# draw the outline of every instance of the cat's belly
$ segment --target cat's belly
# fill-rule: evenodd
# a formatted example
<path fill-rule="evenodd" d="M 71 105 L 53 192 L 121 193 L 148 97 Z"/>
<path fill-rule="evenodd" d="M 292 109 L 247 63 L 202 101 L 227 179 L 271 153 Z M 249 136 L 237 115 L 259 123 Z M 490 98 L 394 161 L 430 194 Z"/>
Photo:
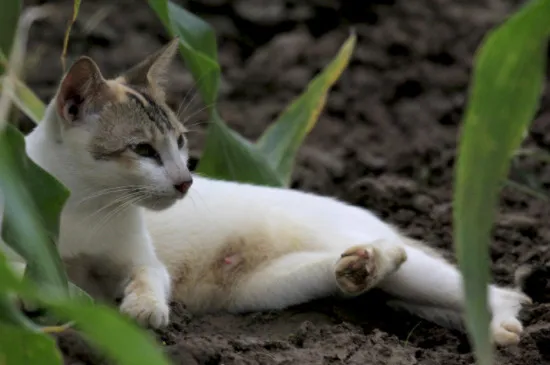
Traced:
<path fill-rule="evenodd" d="M 292 225 L 284 226 L 280 224 L 260 224 L 257 220 L 255 225 L 241 224 L 236 226 L 204 230 L 196 227 L 180 234 L 167 230 L 152 229 L 151 233 L 159 258 L 167 267 L 171 276 L 173 287 L 172 291 L 174 299 L 183 302 L 191 312 L 202 312 L 225 309 L 231 301 L 232 291 L 252 274 L 261 270 L 271 262 L 289 253 L 307 250 L 316 250 L 320 248 L 306 230 L 300 230 Z"/>
<path fill-rule="evenodd" d="M 396 235 L 392 229 L 369 212 L 330 199 L 282 189 L 274 189 L 196 178 L 196 192 L 167 210 L 160 212 L 144 212 L 145 220 L 160 260 L 167 266 L 174 284 L 174 296 L 188 305 L 190 310 L 224 308 L 231 299 L 231 290 L 253 272 L 260 270 L 270 262 L 288 253 L 302 251 L 327 251 L 341 252 L 354 245 L 386 238 L 394 239 Z"/>

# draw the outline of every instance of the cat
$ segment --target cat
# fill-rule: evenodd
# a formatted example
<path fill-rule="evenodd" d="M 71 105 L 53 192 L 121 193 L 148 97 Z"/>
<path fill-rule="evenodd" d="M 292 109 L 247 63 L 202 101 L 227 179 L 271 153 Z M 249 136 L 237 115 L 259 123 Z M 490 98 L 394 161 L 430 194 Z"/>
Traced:
<path fill-rule="evenodd" d="M 396 298 L 390 304 L 445 326 L 461 329 L 464 300 L 460 271 L 427 245 L 408 237 L 370 211 L 333 198 L 294 190 L 212 179 L 189 173 L 186 129 L 164 101 L 169 64 L 179 46 L 177 38 L 126 72 L 113 79 L 105 79 L 94 61 L 87 57 L 77 59 L 62 79 L 56 94 L 48 106 L 44 119 L 26 138 L 26 152 L 38 164 L 55 176 L 71 190 L 71 195 L 62 212 L 59 248 L 71 280 L 99 299 L 113 302 L 120 297 L 120 310 L 145 325 L 157 328 L 169 323 L 169 300 L 180 301 L 192 314 L 226 310 L 235 313 L 280 309 L 327 296 L 355 297 L 376 287 Z M 493 342 L 499 345 L 518 344 L 523 328 L 517 313 L 532 300 L 519 289 L 490 285 L 488 292 L 492 317 L 490 329 Z"/>

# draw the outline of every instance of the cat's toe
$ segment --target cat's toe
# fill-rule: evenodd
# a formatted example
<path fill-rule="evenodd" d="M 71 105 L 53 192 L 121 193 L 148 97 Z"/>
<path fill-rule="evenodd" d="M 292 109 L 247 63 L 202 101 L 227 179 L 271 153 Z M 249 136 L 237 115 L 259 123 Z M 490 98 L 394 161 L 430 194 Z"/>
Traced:
<path fill-rule="evenodd" d="M 517 318 L 512 317 L 506 319 L 493 321 L 492 326 L 492 335 L 494 343 L 500 346 L 506 346 L 517 345 L 520 341 L 520 336 L 523 331 L 523 327 L 521 323 Z"/>
<path fill-rule="evenodd" d="M 376 249 L 372 247 L 355 246 L 350 248 L 343 253 L 336 265 L 335 270 L 336 280 L 338 285 L 343 292 L 352 295 L 356 295 L 361 293 L 369 287 L 370 278 L 376 270 L 376 264 L 374 256 L 376 255 Z"/>
<path fill-rule="evenodd" d="M 169 308 L 167 304 L 151 295 L 137 295 L 134 293 L 129 293 L 123 300 L 120 307 L 120 311 L 135 319 L 140 325 L 155 328 L 162 328 L 169 324 Z"/>
<path fill-rule="evenodd" d="M 509 319 L 503 320 L 493 324 L 492 329 L 493 335 L 493 339 L 494 343 L 500 346 L 510 346 L 517 345 L 520 340 L 520 336 L 523 331 L 523 327 L 519 321 L 515 318 L 511 318 Z"/>
<path fill-rule="evenodd" d="M 402 246 L 396 246 L 389 250 L 388 250 L 390 257 L 391 260 L 395 267 L 395 269 L 399 268 L 407 259 L 407 254 L 405 250 Z"/>

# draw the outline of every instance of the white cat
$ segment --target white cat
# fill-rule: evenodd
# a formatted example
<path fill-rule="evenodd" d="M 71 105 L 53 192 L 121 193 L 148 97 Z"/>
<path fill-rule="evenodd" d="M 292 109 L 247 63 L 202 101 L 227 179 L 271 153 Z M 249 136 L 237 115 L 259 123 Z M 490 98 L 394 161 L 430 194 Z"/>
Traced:
<path fill-rule="evenodd" d="M 76 61 L 61 82 L 58 92 L 48 107 L 46 117 L 26 139 L 27 151 L 31 158 L 70 188 L 72 194 L 63 212 L 59 248 L 72 280 L 100 299 L 111 300 L 123 291 L 121 310 L 143 323 L 156 327 L 166 325 L 169 318 L 168 300 L 170 295 L 195 313 L 219 310 L 236 312 L 279 309 L 329 295 L 356 296 L 376 286 L 396 297 L 393 304 L 432 321 L 455 328 L 461 328 L 464 302 L 460 272 L 429 247 L 406 237 L 368 211 L 333 199 L 297 191 L 215 180 L 191 175 L 187 168 L 187 156 L 183 127 L 165 103 L 162 78 L 176 49 L 177 41 L 173 42 L 115 80 L 105 80 L 92 60 L 84 57 Z M 517 314 L 530 299 L 518 290 L 490 285 L 491 335 L 495 343 L 504 345 L 517 344 L 523 329 Z M 193 182 L 190 197 L 180 200 Z"/>

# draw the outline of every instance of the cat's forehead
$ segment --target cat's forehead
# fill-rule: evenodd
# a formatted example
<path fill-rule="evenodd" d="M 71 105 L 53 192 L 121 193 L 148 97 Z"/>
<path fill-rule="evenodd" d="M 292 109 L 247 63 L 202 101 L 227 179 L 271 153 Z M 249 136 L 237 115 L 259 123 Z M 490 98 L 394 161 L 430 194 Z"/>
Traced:
<path fill-rule="evenodd" d="M 186 131 L 183 125 L 161 98 L 157 97 L 147 89 L 136 86 L 125 84 L 123 79 L 119 78 L 114 80 L 108 80 L 107 83 L 113 95 L 113 102 L 110 107 L 105 110 L 102 121 L 107 124 L 115 124 L 120 128 L 115 128 L 126 134 L 131 133 L 142 133 L 146 134 L 148 138 L 166 134 L 174 134 L 178 135 Z"/>

